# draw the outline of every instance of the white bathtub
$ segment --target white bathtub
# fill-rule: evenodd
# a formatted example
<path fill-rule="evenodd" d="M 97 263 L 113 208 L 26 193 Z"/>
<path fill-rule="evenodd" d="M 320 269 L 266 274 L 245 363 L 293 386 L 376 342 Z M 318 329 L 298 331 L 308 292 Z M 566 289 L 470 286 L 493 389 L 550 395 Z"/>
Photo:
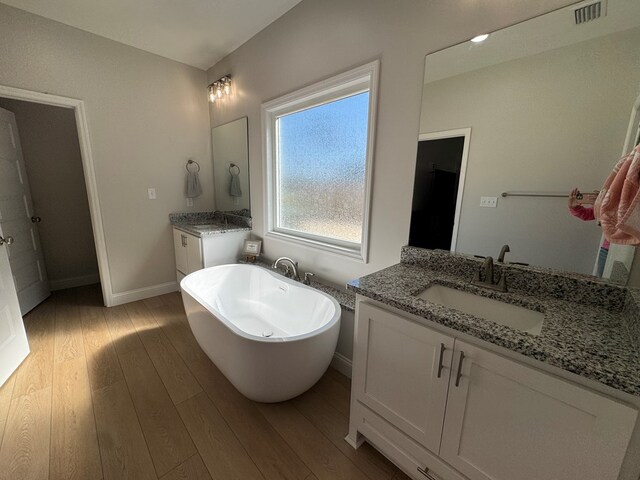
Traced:
<path fill-rule="evenodd" d="M 182 296 L 189 323 L 193 333 L 202 349 L 236 388 L 248 398 L 261 402 L 275 402 L 287 400 L 303 393 L 316 383 L 327 369 L 335 351 L 339 331 L 341 310 L 336 300 L 330 296 L 264 268 L 252 265 L 235 264 L 212 267 L 197 271 L 185 277 L 181 282 Z"/>

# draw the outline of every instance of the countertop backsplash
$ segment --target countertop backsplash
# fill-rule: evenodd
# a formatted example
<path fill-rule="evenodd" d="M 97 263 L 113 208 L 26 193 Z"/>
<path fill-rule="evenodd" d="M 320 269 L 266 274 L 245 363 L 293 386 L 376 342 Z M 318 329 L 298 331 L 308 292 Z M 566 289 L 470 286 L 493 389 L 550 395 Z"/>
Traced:
<path fill-rule="evenodd" d="M 627 288 L 602 281 L 590 276 L 545 268 L 505 263 L 498 263 L 494 258 L 494 271 L 496 276 L 501 275 L 506 272 L 509 291 L 523 293 L 536 296 L 552 298 L 605 308 L 615 312 L 621 312 L 625 306 L 625 302 L 627 298 Z M 422 266 L 434 271 L 444 272 L 472 280 L 477 272 L 482 268 L 484 259 L 465 254 L 453 254 L 447 251 L 439 250 L 430 250 L 414 247 L 404 246 L 401 252 L 401 263 Z"/>

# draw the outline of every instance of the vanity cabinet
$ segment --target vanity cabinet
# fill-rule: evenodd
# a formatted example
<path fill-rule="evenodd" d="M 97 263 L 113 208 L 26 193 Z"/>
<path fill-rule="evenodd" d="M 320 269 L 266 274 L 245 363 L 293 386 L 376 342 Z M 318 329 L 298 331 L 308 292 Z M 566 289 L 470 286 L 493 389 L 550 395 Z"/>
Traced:
<path fill-rule="evenodd" d="M 584 480 L 617 480 L 638 412 L 629 406 L 575 384 L 471 344 L 360 300 L 358 306 L 353 374 L 351 422 L 348 440 L 353 444 L 361 433 L 415 479 L 472 480 L 537 480 L 541 479 Z"/>
<path fill-rule="evenodd" d="M 185 232 L 177 228 L 173 228 L 173 235 L 176 265 L 176 272 L 178 283 L 185 276 L 200 269 L 213 266 L 234 263 L 240 258 L 244 244 L 244 240 L 249 238 L 250 233 L 248 230 L 234 231 L 199 237 Z"/>

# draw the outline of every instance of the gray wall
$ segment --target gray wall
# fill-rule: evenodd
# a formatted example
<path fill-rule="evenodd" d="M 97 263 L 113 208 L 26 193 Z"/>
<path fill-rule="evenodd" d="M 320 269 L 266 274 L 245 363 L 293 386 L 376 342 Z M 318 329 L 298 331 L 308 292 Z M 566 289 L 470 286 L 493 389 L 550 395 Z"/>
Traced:
<path fill-rule="evenodd" d="M 15 113 L 35 214 L 44 220 L 38 226 L 48 279 L 53 290 L 75 279 L 75 283 L 94 283 L 98 281 L 98 266 L 97 262 L 76 124 L 73 110 L 28 102 L 0 99 L 0 107 Z"/>
<path fill-rule="evenodd" d="M 574 185 L 584 191 L 599 190 L 621 154 L 631 111 L 639 92 L 640 80 L 640 28 L 637 28 L 426 84 L 422 102 L 421 133 L 433 132 L 468 127 L 472 129 L 458 240 L 457 252 L 496 256 L 502 244 L 507 243 L 511 246 L 510 260 L 588 274 L 592 273 L 602 231 L 594 222 L 583 222 L 569 215 L 566 199 L 550 198 L 499 198 L 497 209 L 479 207 L 480 196 L 499 196 L 502 191 L 568 192 Z"/>
<path fill-rule="evenodd" d="M 424 58 L 426 54 L 466 40 L 478 34 L 498 29 L 571 3 L 565 0 L 547 0 L 532 2 L 514 2 L 510 0 L 477 1 L 459 0 L 437 1 L 411 0 L 396 1 L 382 0 L 305 0 L 209 70 L 207 79 L 214 81 L 227 73 L 233 75 L 234 89 L 230 99 L 210 105 L 211 126 L 216 126 L 242 116 L 248 115 L 252 213 L 255 235 L 264 235 L 264 190 L 261 124 L 261 103 L 375 59 L 381 61 L 372 195 L 369 263 L 365 264 L 343 257 L 272 239 L 264 239 L 263 251 L 270 259 L 285 255 L 298 259 L 302 270 L 310 270 L 337 285 L 398 262 L 401 248 L 408 240 L 414 174 L 423 84 Z M 353 315 L 343 315 L 338 352 L 352 358 Z"/>
<path fill-rule="evenodd" d="M 375 152 L 370 240 L 370 262 L 365 264 L 343 257 L 272 239 L 264 239 L 264 253 L 272 259 L 286 254 L 300 261 L 303 270 L 311 270 L 337 284 L 398 262 L 401 248 L 408 240 L 411 204 L 422 90 L 424 59 L 426 54 L 468 39 L 477 34 L 494 30 L 571 3 L 565 0 L 549 0 L 530 2 L 505 0 L 481 1 L 456 0 L 444 1 L 406 0 L 400 1 L 377 0 L 305 0 L 209 70 L 208 77 L 211 82 L 226 74 L 232 74 L 235 91 L 230 99 L 210 105 L 211 125 L 216 126 L 245 115 L 249 116 L 249 142 L 252 212 L 256 235 L 264 235 L 263 164 L 260 119 L 260 107 L 263 102 L 375 59 L 381 60 Z"/>
<path fill-rule="evenodd" d="M 113 292 L 117 293 L 175 281 L 173 244 L 167 216 L 171 211 L 188 211 L 184 197 L 185 163 L 188 157 L 198 161 L 202 168 L 200 175 L 205 194 L 196 200 L 193 211 L 213 208 L 213 187 L 205 72 L 5 5 L 0 4 L 0 85 L 4 85 L 80 99 L 85 103 L 103 218 Z M 147 200 L 147 187 L 157 188 L 157 200 Z"/>

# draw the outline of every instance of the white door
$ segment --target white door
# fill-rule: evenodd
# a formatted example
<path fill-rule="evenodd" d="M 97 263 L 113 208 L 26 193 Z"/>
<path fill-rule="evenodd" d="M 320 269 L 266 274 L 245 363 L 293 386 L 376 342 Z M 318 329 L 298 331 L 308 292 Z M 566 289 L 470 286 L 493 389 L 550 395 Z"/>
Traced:
<path fill-rule="evenodd" d="M 543 479 L 568 480 L 616 480 L 635 424 L 637 410 L 550 375 L 456 340 L 453 371 L 451 376 L 440 455 L 448 463 L 472 480 L 539 480 Z M 458 376 L 460 363 L 462 368 Z"/>
<path fill-rule="evenodd" d="M 0 224 L 5 234 L 13 237 L 14 243 L 6 248 L 21 311 L 23 315 L 47 298 L 50 294 L 37 227 L 39 219 L 34 212 L 14 113 L 0 108 Z"/>
<path fill-rule="evenodd" d="M 354 391 L 357 399 L 428 449 L 437 454 L 439 450 L 446 401 L 454 339 L 406 319 L 365 303 L 359 303 L 354 359 Z"/>
<path fill-rule="evenodd" d="M 5 240 L 11 240 L 9 236 L 5 237 L 0 226 L 0 263 L 0 386 L 4 383 L 29 353 L 29 348 L 11 272 L 7 252 L 7 244 Z"/>

